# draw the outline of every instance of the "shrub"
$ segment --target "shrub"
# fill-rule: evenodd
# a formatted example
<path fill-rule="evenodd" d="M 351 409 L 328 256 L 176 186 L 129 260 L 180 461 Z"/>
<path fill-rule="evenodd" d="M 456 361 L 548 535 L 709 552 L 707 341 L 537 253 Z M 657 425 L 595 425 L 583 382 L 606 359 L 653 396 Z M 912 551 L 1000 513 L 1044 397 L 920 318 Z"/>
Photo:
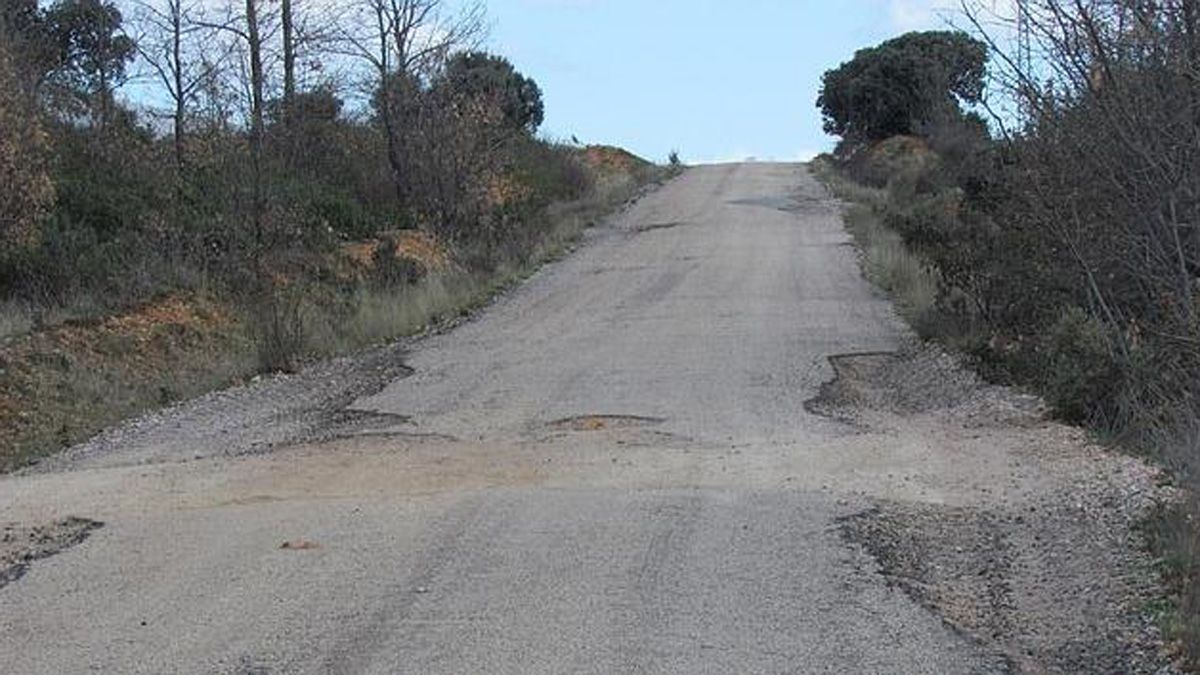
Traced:
<path fill-rule="evenodd" d="M 305 316 L 303 293 L 295 287 L 277 285 L 265 291 L 256 305 L 249 308 L 251 316 L 250 324 L 257 349 L 259 372 L 292 372 L 296 370 L 306 345 Z"/>
<path fill-rule="evenodd" d="M 1046 340 L 1042 387 L 1048 402 L 1059 416 L 1070 421 L 1087 421 L 1109 409 L 1113 393 L 1118 389 L 1121 379 L 1121 371 L 1112 354 L 1110 342 L 1102 325 L 1077 307 L 1071 307 L 1064 312 L 1059 320 L 1050 330 Z"/>

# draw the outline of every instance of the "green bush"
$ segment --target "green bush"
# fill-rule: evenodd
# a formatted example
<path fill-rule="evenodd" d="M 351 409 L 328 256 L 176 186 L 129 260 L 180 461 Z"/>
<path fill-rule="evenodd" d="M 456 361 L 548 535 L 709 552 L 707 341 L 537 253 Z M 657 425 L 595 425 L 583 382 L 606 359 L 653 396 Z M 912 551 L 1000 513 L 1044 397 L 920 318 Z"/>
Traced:
<path fill-rule="evenodd" d="M 1102 325 L 1077 307 L 1071 307 L 1064 312 L 1057 323 L 1050 328 L 1045 347 L 1045 366 L 1042 372 L 1042 389 L 1048 402 L 1058 416 L 1066 420 L 1080 422 L 1094 419 L 1110 408 L 1113 392 L 1118 390 L 1121 380 L 1121 370 L 1113 356 L 1110 342 Z"/>
<path fill-rule="evenodd" d="M 319 223 L 324 225 L 343 238 L 352 240 L 370 238 L 374 233 L 375 227 L 361 202 L 347 195 L 335 193 L 318 195 L 309 205 L 309 209 Z"/>

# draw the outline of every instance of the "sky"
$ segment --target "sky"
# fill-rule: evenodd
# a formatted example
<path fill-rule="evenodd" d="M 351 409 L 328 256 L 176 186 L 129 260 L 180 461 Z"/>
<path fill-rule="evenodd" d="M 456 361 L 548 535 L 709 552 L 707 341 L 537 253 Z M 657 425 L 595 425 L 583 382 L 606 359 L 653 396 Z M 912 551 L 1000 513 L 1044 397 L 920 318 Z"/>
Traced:
<path fill-rule="evenodd" d="M 822 72 L 850 58 L 855 50 L 911 30 L 945 28 L 947 9 L 959 5 L 953 0 L 488 0 L 487 9 L 492 28 L 487 47 L 508 57 L 520 71 L 536 80 L 542 88 L 547 113 L 541 133 L 556 139 L 619 145 L 649 159 L 662 162 L 673 148 L 689 163 L 747 160 L 803 160 L 832 147 L 833 140 L 822 132 L 820 116 L 815 104 Z"/>

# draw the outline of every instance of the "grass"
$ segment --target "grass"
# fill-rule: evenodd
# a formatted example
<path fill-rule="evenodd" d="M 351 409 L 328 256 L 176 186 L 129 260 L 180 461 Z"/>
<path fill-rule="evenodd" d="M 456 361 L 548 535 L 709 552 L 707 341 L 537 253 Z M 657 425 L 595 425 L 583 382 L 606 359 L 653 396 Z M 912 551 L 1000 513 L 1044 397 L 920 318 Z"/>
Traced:
<path fill-rule="evenodd" d="M 1191 673 L 1200 670 L 1200 663 L 1197 659 L 1197 647 L 1200 643 L 1200 547 L 1200 529 L 1196 519 L 1200 506 L 1193 494 L 1187 500 L 1162 507 L 1142 524 L 1142 531 L 1156 560 L 1156 571 L 1171 592 L 1171 596 L 1149 609 L 1169 641 L 1171 650 L 1180 655 Z"/>
<path fill-rule="evenodd" d="M 56 450 L 82 440 L 127 417 L 224 386 L 253 371 L 256 362 L 253 343 L 237 323 L 207 297 L 172 298 L 105 320 L 74 321 L 9 339 L 0 350 L 0 470 L 10 470 L 28 464 Z M 171 321 L 162 321 L 153 311 L 163 307 L 187 307 L 191 310 Z"/>

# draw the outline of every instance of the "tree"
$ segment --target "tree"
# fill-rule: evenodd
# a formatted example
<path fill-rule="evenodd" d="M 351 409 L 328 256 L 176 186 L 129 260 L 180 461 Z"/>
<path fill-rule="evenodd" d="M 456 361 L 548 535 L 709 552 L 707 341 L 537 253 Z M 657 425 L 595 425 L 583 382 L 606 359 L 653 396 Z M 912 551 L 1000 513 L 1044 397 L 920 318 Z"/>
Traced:
<path fill-rule="evenodd" d="M 39 224 L 53 201 L 54 192 L 52 183 L 45 170 L 44 155 L 46 140 L 37 119 L 36 112 L 25 96 L 19 95 L 21 84 L 14 61 L 0 42 L 0 186 L 0 252 L 0 256 L 7 257 L 15 251 L 27 248 L 36 240 Z"/>
<path fill-rule="evenodd" d="M 338 41 L 340 52 L 366 61 L 371 71 L 367 88 L 372 92 L 375 114 L 386 140 L 387 154 L 398 199 L 403 202 L 406 197 L 405 143 L 406 113 L 417 109 L 411 99 L 441 66 L 454 49 L 472 46 L 484 33 L 482 4 L 468 4 L 457 13 L 449 11 L 447 0 L 361 0 L 342 24 Z"/>
<path fill-rule="evenodd" d="M 938 124 L 962 118 L 961 103 L 978 103 L 982 100 L 988 53 L 987 45 L 961 32 L 936 31 L 910 33 L 856 53 L 853 59 L 824 74 L 817 106 L 822 110 L 825 131 L 853 143 L 881 140 L 896 135 L 926 135 Z"/>
<path fill-rule="evenodd" d="M 10 60 L 10 67 L 26 93 L 32 93 L 58 65 L 58 51 L 50 34 L 49 26 L 44 13 L 39 8 L 37 0 L 0 0 L 0 41 L 7 45 L 7 56 Z"/>
<path fill-rule="evenodd" d="M 113 3 L 102 0 L 60 0 L 47 9 L 46 20 L 59 52 L 59 75 L 67 86 L 76 92 L 88 103 L 95 124 L 103 128 L 112 112 L 114 90 L 125 82 L 126 66 L 135 56 L 136 46 L 133 40 L 122 32 L 123 15 Z"/>
<path fill-rule="evenodd" d="M 170 101 L 173 138 L 174 161 L 177 177 L 181 177 L 185 161 L 185 127 L 188 114 L 188 106 L 229 56 L 220 49 L 212 49 L 213 29 L 196 22 L 193 15 L 200 10 L 199 0 L 159 0 L 142 2 L 136 18 L 140 31 L 137 43 L 138 53 Z M 211 56 L 207 59 L 200 55 L 207 50 Z"/>
<path fill-rule="evenodd" d="M 280 13 L 283 69 L 283 108 L 285 113 L 290 112 L 296 95 L 296 42 L 294 26 L 294 16 L 292 0 L 280 0 Z M 284 121 L 288 123 L 287 115 L 285 114 Z"/>
<path fill-rule="evenodd" d="M 448 90 L 452 95 L 462 97 L 488 98 L 499 105 L 504 117 L 513 127 L 531 133 L 535 132 L 543 121 L 544 109 L 541 90 L 535 81 L 523 75 L 504 57 L 476 51 L 459 52 L 451 57 L 444 70 L 435 82 L 435 86 Z"/>

